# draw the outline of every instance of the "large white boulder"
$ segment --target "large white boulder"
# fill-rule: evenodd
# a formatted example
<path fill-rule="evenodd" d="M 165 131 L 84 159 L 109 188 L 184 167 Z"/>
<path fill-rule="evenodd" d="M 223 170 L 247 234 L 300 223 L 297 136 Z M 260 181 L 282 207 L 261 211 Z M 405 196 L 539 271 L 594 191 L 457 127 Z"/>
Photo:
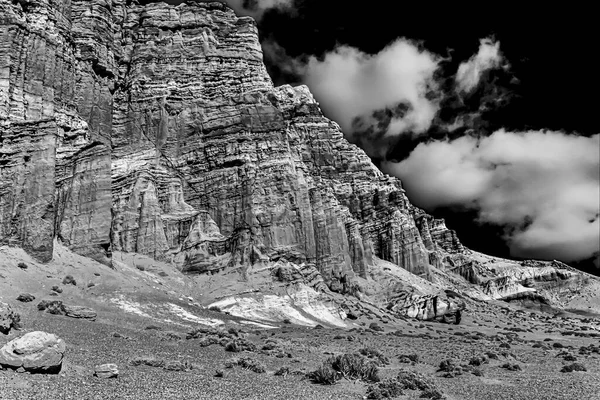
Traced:
<path fill-rule="evenodd" d="M 39 373 L 56 373 L 60 371 L 66 347 L 64 341 L 55 335 L 40 331 L 34 331 L 26 334 L 9 342 L 0 349 L 0 364 L 2 367 L 15 369 L 23 368 L 27 371 Z"/>

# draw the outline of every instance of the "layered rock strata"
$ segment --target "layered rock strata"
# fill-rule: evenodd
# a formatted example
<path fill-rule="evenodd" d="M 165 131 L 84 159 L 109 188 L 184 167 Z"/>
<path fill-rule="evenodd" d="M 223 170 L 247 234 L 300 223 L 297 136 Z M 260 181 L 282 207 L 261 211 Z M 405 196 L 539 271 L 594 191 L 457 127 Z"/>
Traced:
<path fill-rule="evenodd" d="M 255 21 L 248 17 L 238 17 L 224 4 L 186 2 L 176 7 L 161 3 L 140 4 L 123 0 L 0 0 L 0 242 L 22 247 L 42 262 L 51 258 L 55 238 L 76 252 L 110 265 L 111 251 L 137 253 L 174 264 L 186 274 L 213 274 L 237 267 L 246 273 L 256 265 L 283 263 L 273 275 L 284 280 L 303 280 L 319 290 L 350 293 L 360 290 L 360 280 L 368 280 L 375 258 L 386 260 L 432 282 L 445 270 L 478 285 L 491 297 L 499 297 L 502 289 L 465 260 L 469 252 L 441 220 L 436 220 L 410 204 L 399 180 L 380 173 L 363 151 L 345 140 L 339 126 L 324 117 L 307 87 L 274 87 L 265 69 Z M 433 314 L 455 311 L 450 300 L 436 297 Z M 410 311 L 428 319 L 432 312 Z M 422 302 L 432 304 L 428 296 Z"/>

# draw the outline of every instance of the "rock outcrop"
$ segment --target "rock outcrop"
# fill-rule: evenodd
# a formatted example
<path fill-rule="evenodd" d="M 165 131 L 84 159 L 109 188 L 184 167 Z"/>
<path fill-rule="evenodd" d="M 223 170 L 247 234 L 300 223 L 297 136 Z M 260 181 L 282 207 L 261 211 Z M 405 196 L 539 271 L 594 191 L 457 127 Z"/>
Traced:
<path fill-rule="evenodd" d="M 104 379 L 117 378 L 119 374 L 118 366 L 115 364 L 103 364 L 95 367 L 94 372 L 94 376 Z"/>
<path fill-rule="evenodd" d="M 211 275 L 238 268 L 245 277 L 256 266 L 280 264 L 272 276 L 295 285 L 300 281 L 315 290 L 351 294 L 361 290 L 361 281 L 371 279 L 370 271 L 376 259 L 386 260 L 424 279 L 450 285 L 452 279 L 440 278 L 449 274 L 481 287 L 487 297 L 503 298 L 503 277 L 463 261 L 471 253 L 443 223 L 411 205 L 398 179 L 382 174 L 363 151 L 346 141 L 338 125 L 324 117 L 307 87 L 274 87 L 264 65 L 255 20 L 238 16 L 222 3 L 146 4 L 121 0 L 0 0 L 0 243 L 22 247 L 41 262 L 51 260 L 55 238 L 75 252 L 110 265 L 112 252 L 137 253 L 174 264 L 186 274 Z M 397 296 L 390 310 L 430 319 L 461 308 L 451 301 L 421 293 L 424 297 Z M 554 272 L 555 279 L 565 278 L 561 272 Z M 541 266 L 558 271 L 563 267 Z"/>
<path fill-rule="evenodd" d="M 19 328 L 20 322 L 20 317 L 7 303 L 0 302 L 0 333 L 7 334 L 11 331 L 11 329 Z"/>
<path fill-rule="evenodd" d="M 66 348 L 64 341 L 55 335 L 39 331 L 35 331 L 26 334 L 9 342 L 0 349 L 0 366 L 7 368 L 16 369 L 22 368 L 26 371 L 37 373 L 57 373 L 61 370 L 63 358 Z"/>
<path fill-rule="evenodd" d="M 59 300 L 43 300 L 37 305 L 38 311 L 44 311 L 51 314 L 58 315 L 64 315 L 68 317 L 79 319 L 85 319 L 95 321 L 97 316 L 96 312 L 90 308 L 81 306 L 76 306 L 63 304 L 63 302 Z"/>

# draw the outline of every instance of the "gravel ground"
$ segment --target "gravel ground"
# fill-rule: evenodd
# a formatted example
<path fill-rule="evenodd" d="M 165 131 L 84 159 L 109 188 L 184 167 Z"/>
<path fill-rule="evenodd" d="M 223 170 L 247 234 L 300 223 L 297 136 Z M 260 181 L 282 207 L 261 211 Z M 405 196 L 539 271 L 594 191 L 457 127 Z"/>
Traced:
<path fill-rule="evenodd" d="M 499 399 L 600 399 L 600 354 L 579 355 L 579 346 L 600 345 L 600 337 L 564 336 L 564 331 L 598 332 L 598 320 L 581 321 L 576 319 L 532 317 L 527 313 L 507 311 L 489 306 L 474 309 L 468 312 L 459 326 L 436 323 L 408 322 L 380 333 L 364 329 L 349 331 L 338 329 L 311 329 L 290 326 L 270 331 L 248 331 L 247 338 L 261 348 L 268 339 L 274 339 L 285 353 L 290 353 L 292 357 L 279 358 L 260 352 L 230 353 L 217 344 L 201 348 L 199 339 L 163 340 L 164 332 L 159 330 L 146 330 L 144 323 L 125 314 L 90 322 L 36 312 L 33 305 L 20 308 L 25 325 L 24 330 L 0 339 L 0 345 L 27 331 L 41 330 L 57 334 L 67 342 L 67 352 L 62 372 L 57 375 L 33 375 L 0 370 L 0 399 L 161 399 L 363 399 L 367 388 L 364 383 L 344 380 L 333 386 L 313 385 L 302 373 L 276 377 L 273 372 L 285 365 L 292 371 L 310 371 L 330 355 L 356 351 L 365 347 L 376 348 L 391 359 L 391 364 L 381 368 L 381 377 L 395 377 L 400 368 L 417 371 L 431 378 L 448 399 L 494 400 Z M 472 357 L 491 351 L 500 354 L 499 358 L 481 366 L 483 377 L 468 373 L 452 378 L 444 378 L 437 370 L 441 360 L 451 358 L 465 364 Z M 193 363 L 192 371 L 178 372 L 145 366 L 130 366 L 131 359 L 145 356 Z M 237 356 L 252 357 L 266 364 L 267 373 L 259 374 L 236 367 L 224 368 L 226 361 Z M 112 362 L 119 366 L 120 374 L 117 379 L 104 380 L 93 377 L 93 366 Z M 564 351 L 572 354 L 588 368 L 587 372 L 561 373 L 560 369 L 567 363 L 559 354 Z M 419 362 L 413 365 L 397 362 L 400 354 L 418 354 Z M 504 362 L 517 363 L 522 371 L 509 371 L 500 367 Z M 402 399 L 417 399 L 422 394 L 418 391 L 407 391 Z M 184 337 L 185 329 L 163 325 L 163 329 L 177 330 Z M 548 349 L 532 347 L 537 342 L 549 344 Z M 224 378 L 214 377 L 216 369 L 224 370 Z M 127 339 L 112 336 L 114 331 L 131 338 Z M 560 343 L 567 348 L 553 348 L 551 343 Z"/>

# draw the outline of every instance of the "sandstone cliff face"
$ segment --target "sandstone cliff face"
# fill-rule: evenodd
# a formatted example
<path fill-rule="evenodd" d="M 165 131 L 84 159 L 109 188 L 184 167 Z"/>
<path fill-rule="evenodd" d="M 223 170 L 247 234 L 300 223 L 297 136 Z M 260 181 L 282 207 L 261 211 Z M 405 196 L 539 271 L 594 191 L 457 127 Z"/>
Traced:
<path fill-rule="evenodd" d="M 172 263 L 188 274 L 213 274 L 239 267 L 244 275 L 257 265 L 272 265 L 276 277 L 293 282 L 300 280 L 317 290 L 356 294 L 377 259 L 386 260 L 424 279 L 445 283 L 443 270 L 473 284 L 485 284 L 482 290 L 493 298 L 503 297 L 493 280 L 500 276 L 469 263 L 469 252 L 446 226 L 410 204 L 399 181 L 378 171 L 364 152 L 345 140 L 339 126 L 324 117 L 307 87 L 274 87 L 264 67 L 255 21 L 238 17 L 222 3 L 190 3 L 174 7 L 159 2 L 142 6 L 121 0 L 0 0 L 0 241 L 22 247 L 41 261 L 50 260 L 55 238 L 76 252 L 110 265 L 111 252 L 137 253 Z M 455 311 L 462 306 L 443 297 L 396 296 L 397 311 L 424 319 Z"/>

